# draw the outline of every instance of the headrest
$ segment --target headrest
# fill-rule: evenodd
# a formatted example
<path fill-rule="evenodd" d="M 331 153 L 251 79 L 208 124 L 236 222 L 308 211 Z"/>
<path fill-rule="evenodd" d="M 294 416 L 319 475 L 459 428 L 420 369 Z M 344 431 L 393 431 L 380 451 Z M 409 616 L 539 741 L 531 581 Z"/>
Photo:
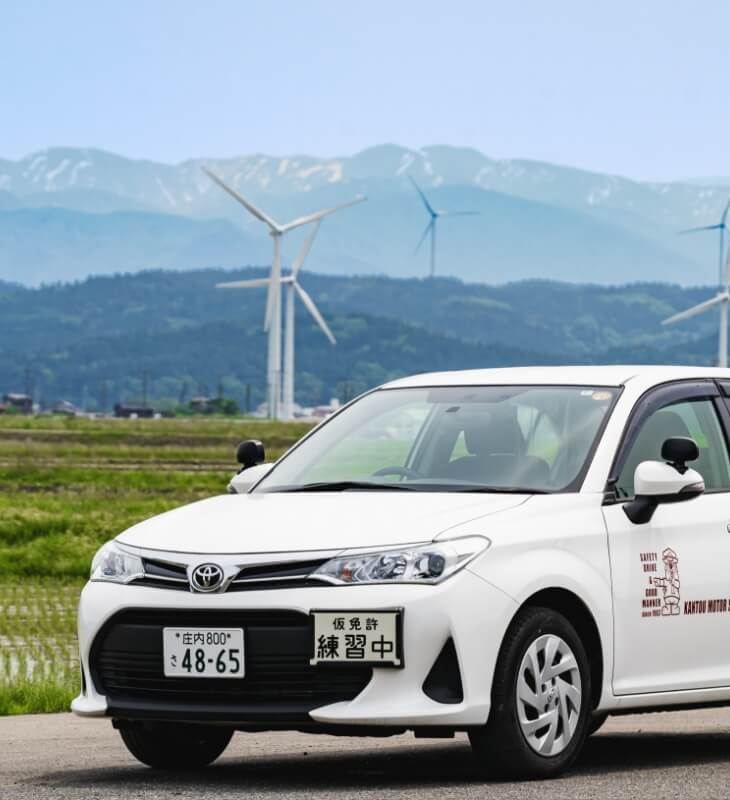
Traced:
<path fill-rule="evenodd" d="M 512 409 L 501 411 L 486 411 L 482 414 L 473 416 L 466 421 L 464 427 L 464 437 L 467 450 L 472 455 L 505 455 L 520 456 L 524 453 L 525 443 L 516 415 Z"/>
<path fill-rule="evenodd" d="M 663 444 L 666 439 L 673 437 L 690 437 L 689 431 L 683 419 L 675 412 L 669 409 L 662 409 L 651 416 L 647 421 L 640 435 L 641 439 L 645 442 L 651 442 L 657 454 L 653 457 L 658 458 Z"/>

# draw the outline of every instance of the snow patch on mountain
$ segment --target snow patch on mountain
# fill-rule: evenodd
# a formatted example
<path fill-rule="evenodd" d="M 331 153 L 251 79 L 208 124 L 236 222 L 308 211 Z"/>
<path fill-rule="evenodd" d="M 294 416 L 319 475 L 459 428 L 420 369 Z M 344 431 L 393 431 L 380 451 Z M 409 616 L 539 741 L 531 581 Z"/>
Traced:
<path fill-rule="evenodd" d="M 45 173 L 45 187 L 46 191 L 52 191 L 55 187 L 54 183 L 56 177 L 62 174 L 67 169 L 70 164 L 70 159 L 64 158 L 58 166 Z"/>
<path fill-rule="evenodd" d="M 597 205 L 607 200 L 611 195 L 611 187 L 607 185 L 603 185 L 592 188 L 587 197 L 587 203 L 590 205 Z"/>
<path fill-rule="evenodd" d="M 47 158 L 43 153 L 36 156 L 31 162 L 24 173 L 23 173 L 25 177 L 31 177 L 33 182 L 37 182 L 40 176 L 40 170 Z"/>
<path fill-rule="evenodd" d="M 397 169 L 395 174 L 398 176 L 402 175 L 408 172 L 409 169 L 415 160 L 413 154 L 407 152 L 402 155 L 400 163 Z"/>
<path fill-rule="evenodd" d="M 177 202 L 174 196 L 168 189 L 164 184 L 159 177 L 156 177 L 156 182 L 166 199 L 170 206 L 174 207 L 177 206 Z"/>
<path fill-rule="evenodd" d="M 88 168 L 92 166 L 92 162 L 87 160 L 82 160 L 74 165 L 72 169 L 69 181 L 70 185 L 74 186 L 77 182 L 79 173 L 83 170 Z"/>
<path fill-rule="evenodd" d="M 330 173 L 327 179 L 329 183 L 336 183 L 342 181 L 344 174 L 343 164 L 340 162 L 334 162 L 329 165 L 329 169 Z"/>

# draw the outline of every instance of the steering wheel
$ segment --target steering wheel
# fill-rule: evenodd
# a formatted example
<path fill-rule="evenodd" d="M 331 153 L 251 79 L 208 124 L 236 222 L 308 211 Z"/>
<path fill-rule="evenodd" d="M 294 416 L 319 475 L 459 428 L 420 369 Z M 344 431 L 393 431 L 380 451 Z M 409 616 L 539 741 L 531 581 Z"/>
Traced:
<path fill-rule="evenodd" d="M 419 479 L 424 477 L 423 475 L 415 470 L 406 467 L 394 466 L 390 466 L 379 469 L 371 475 L 373 476 L 377 476 L 398 475 L 407 478 Z"/>

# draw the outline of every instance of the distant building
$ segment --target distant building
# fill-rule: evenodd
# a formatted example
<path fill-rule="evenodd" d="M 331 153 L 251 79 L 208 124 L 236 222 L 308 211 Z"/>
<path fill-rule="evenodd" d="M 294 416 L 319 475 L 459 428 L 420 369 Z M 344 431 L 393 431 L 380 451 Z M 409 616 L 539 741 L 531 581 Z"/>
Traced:
<path fill-rule="evenodd" d="M 52 406 L 51 411 L 52 414 L 71 416 L 75 416 L 81 413 L 77 407 L 70 402 L 65 400 L 62 400 L 57 402 Z"/>
<path fill-rule="evenodd" d="M 311 419 L 318 420 L 322 420 L 327 418 L 333 414 L 341 408 L 341 404 L 338 398 L 331 398 L 329 405 L 322 405 L 312 408 L 307 415 Z"/>
<path fill-rule="evenodd" d="M 2 404 L 0 404 L 0 412 L 5 412 L 9 411 L 29 415 L 33 414 L 33 401 L 31 395 L 16 393 L 3 394 Z"/>
<path fill-rule="evenodd" d="M 293 419 L 307 421 L 320 421 L 326 419 L 342 407 L 342 405 L 338 398 L 332 398 L 328 404 L 311 407 L 303 407 L 294 403 L 293 412 Z M 251 416 L 259 418 L 266 418 L 268 413 L 268 405 L 264 402 L 257 406 Z"/>
<path fill-rule="evenodd" d="M 214 414 L 235 415 L 239 413 L 239 408 L 237 403 L 231 398 L 218 397 L 212 398 L 205 396 L 197 396 L 192 398 L 189 404 L 190 411 L 195 414 Z"/>
<path fill-rule="evenodd" d="M 196 396 L 191 398 L 189 405 L 191 411 L 195 413 L 209 413 L 213 410 L 211 407 L 212 399 L 206 396 Z"/>
<path fill-rule="evenodd" d="M 114 416 L 118 418 L 145 418 L 147 419 L 154 418 L 155 414 L 154 409 L 140 405 L 131 405 L 120 403 L 114 404 Z"/>

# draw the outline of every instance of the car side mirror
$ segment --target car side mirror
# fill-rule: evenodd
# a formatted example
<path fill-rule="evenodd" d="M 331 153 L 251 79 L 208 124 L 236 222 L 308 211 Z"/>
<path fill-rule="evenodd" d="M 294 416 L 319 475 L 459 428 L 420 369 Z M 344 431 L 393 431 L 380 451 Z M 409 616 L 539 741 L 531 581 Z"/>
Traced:
<path fill-rule="evenodd" d="M 265 462 L 265 451 L 262 442 L 257 440 L 245 440 L 240 442 L 237 448 L 236 455 L 237 460 L 242 466 L 241 471 Z"/>
<path fill-rule="evenodd" d="M 699 472 L 688 467 L 685 462 L 698 459 L 699 450 L 694 440 L 684 437 L 672 437 L 663 443 L 661 454 L 668 462 L 650 461 L 641 462 L 636 468 L 634 478 L 635 496 L 634 500 L 624 505 L 624 510 L 628 518 L 635 524 L 644 524 L 650 521 L 659 504 L 686 501 L 698 496 L 705 491 L 704 481 Z"/>

